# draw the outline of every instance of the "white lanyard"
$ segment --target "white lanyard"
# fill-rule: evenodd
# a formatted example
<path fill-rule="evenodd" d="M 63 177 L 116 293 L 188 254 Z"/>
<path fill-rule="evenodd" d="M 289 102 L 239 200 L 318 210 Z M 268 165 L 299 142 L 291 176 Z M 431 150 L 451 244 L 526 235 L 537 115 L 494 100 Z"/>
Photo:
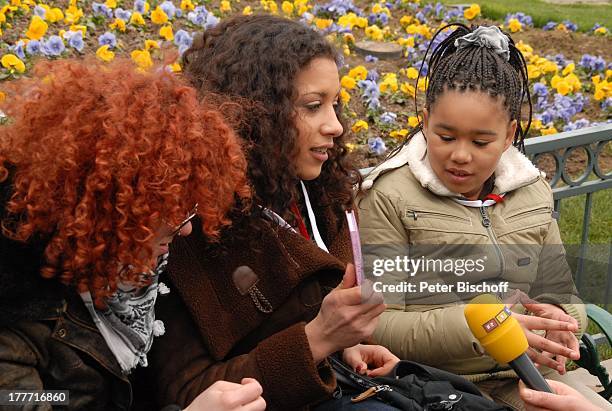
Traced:
<path fill-rule="evenodd" d="M 458 198 L 453 197 L 452 199 L 456 202 L 465 206 L 478 208 L 483 207 L 488 207 L 493 205 L 496 204 L 496 201 L 492 199 L 486 199 L 485 201 L 479 200 L 466 200 Z M 502 198 L 505 194 L 505 193 L 500 195 Z"/>
<path fill-rule="evenodd" d="M 304 183 L 300 180 L 301 185 L 307 210 L 309 220 L 315 241 L 318 247 L 327 252 L 329 252 L 318 230 L 315 215 L 309 200 L 309 197 Z"/>
<path fill-rule="evenodd" d="M 303 193 L 308 215 L 309 220 L 313 234 L 314 239 L 318 247 L 325 251 L 325 252 L 329 252 L 318 230 L 315 215 L 309 200 L 309 197 L 304 183 L 300 181 Z M 265 215 L 273 221 L 277 223 L 281 227 L 290 229 L 292 232 L 297 233 L 296 230 L 279 215 L 272 210 L 265 208 L 262 211 L 264 215 Z"/>

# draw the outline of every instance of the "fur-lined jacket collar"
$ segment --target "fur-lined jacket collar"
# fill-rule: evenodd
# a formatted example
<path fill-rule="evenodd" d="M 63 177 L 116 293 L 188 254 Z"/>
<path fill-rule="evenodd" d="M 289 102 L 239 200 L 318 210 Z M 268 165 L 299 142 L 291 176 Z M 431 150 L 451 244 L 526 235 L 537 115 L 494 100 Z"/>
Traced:
<path fill-rule="evenodd" d="M 459 193 L 452 192 L 443 184 L 433 171 L 426 153 L 426 141 L 421 131 L 413 136 L 409 143 L 405 146 L 394 156 L 386 160 L 375 168 L 366 178 L 361 188 L 365 191 L 370 189 L 376 179 L 386 171 L 398 168 L 407 164 L 413 174 L 423 187 L 440 196 L 455 197 L 462 197 Z M 501 193 L 507 193 L 534 182 L 540 177 L 541 173 L 531 162 L 528 158 L 511 145 L 503 154 L 495 170 L 495 191 Z"/>

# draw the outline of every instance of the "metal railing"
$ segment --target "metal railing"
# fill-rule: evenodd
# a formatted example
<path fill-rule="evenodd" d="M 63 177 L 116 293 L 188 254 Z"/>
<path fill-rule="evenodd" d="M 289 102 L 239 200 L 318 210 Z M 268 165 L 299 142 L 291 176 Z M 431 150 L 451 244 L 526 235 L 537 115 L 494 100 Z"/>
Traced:
<path fill-rule="evenodd" d="M 584 267 L 587 252 L 593 200 L 593 194 L 598 191 L 612 188 L 612 171 L 602 169 L 600 162 L 600 157 L 612 139 L 612 124 L 605 125 L 545 136 L 530 138 L 525 142 L 526 155 L 537 165 L 539 161 L 545 157 L 553 158 L 554 166 L 554 171 L 549 182 L 553 190 L 554 207 L 557 212 L 561 214 L 562 200 L 573 196 L 586 195 L 582 226 L 581 239 L 575 276 L 576 285 L 580 291 L 584 275 Z M 578 176 L 572 176 L 568 170 L 568 160 L 575 152 L 583 151 L 586 158 L 586 163 Z M 603 303 L 606 307 L 612 294 L 612 241 L 608 245 L 608 258 L 605 289 Z"/>

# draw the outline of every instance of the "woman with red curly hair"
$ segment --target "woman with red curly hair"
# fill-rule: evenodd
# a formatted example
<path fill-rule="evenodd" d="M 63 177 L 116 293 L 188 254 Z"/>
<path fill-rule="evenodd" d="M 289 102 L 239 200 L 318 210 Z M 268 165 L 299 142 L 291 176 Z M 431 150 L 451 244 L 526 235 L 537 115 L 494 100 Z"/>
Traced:
<path fill-rule="evenodd" d="M 166 264 L 170 243 L 175 235 L 187 235 L 192 230 L 190 219 L 196 216 L 203 233 L 211 239 L 230 221 L 225 215 L 237 198 L 247 204 L 250 193 L 245 176 L 246 163 L 240 144 L 217 110 L 201 102 L 193 89 L 180 78 L 162 69 L 146 73 L 136 71 L 131 62 L 121 59 L 107 66 L 93 60 L 41 63 L 35 69 L 33 78 L 20 80 L 8 86 L 8 101 L 3 108 L 9 120 L 0 130 L 0 389 L 69 390 L 69 409 L 105 410 L 131 408 L 132 389 L 127 375 L 139 365 L 147 366 L 147 353 L 155 337 L 164 334 L 163 323 L 155 319 L 154 306 L 158 295 L 169 291 L 158 279 Z M 251 398 L 261 406 L 261 387 L 253 380 L 244 381 Z M 228 383 L 206 393 L 209 406 L 220 392 L 241 387 Z"/>

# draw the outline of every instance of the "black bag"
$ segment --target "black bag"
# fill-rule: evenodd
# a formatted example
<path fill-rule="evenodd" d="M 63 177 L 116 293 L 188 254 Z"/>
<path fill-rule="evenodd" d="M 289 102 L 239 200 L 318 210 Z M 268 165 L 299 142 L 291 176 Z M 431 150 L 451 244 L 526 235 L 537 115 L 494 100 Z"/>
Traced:
<path fill-rule="evenodd" d="M 351 390 L 357 393 L 352 401 L 369 398 L 376 398 L 401 410 L 416 411 L 451 410 L 462 411 L 503 411 L 511 409 L 484 398 L 473 383 L 457 375 L 438 369 L 410 361 L 400 361 L 388 376 L 372 378 L 358 374 L 343 362 L 332 356 L 329 360 L 335 372 L 339 389 Z"/>

